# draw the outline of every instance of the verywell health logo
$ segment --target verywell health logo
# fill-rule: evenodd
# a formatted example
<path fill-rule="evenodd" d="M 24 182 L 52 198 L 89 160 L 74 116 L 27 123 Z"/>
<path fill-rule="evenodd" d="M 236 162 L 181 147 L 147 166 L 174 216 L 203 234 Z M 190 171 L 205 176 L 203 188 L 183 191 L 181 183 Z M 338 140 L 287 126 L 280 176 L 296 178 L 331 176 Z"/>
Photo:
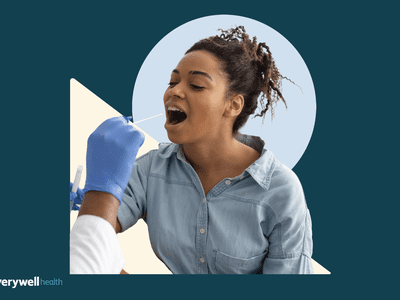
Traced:
<path fill-rule="evenodd" d="M 15 288 L 18 286 L 29 286 L 31 287 L 38 286 L 62 285 L 63 284 L 62 280 L 58 278 L 57 280 L 56 278 L 49 280 L 45 280 L 38 277 L 40 276 L 36 276 L 32 279 L 0 279 L 0 283 L 2 286 Z"/>

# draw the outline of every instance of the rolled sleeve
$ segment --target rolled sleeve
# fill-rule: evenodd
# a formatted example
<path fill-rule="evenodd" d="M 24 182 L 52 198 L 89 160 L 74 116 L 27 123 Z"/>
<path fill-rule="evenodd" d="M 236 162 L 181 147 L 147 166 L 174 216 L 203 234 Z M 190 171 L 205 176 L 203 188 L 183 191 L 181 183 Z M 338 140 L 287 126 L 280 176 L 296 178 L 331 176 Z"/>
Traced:
<path fill-rule="evenodd" d="M 306 209 L 304 222 L 300 225 L 300 229 L 294 234 L 289 236 L 286 241 L 282 241 L 282 227 L 279 223 L 274 230 L 273 234 L 278 236 L 276 240 L 272 239 L 272 244 L 269 246 L 273 249 L 278 249 L 278 253 L 276 254 L 269 252 L 264 262 L 263 269 L 263 274 L 314 274 L 314 272 L 311 258 L 313 246 L 310 214 L 308 209 Z"/>
<path fill-rule="evenodd" d="M 263 270 L 263 274 L 313 274 L 314 272 L 311 260 L 310 258 L 302 254 L 296 258 L 276 259 L 267 257 L 264 263 Z"/>

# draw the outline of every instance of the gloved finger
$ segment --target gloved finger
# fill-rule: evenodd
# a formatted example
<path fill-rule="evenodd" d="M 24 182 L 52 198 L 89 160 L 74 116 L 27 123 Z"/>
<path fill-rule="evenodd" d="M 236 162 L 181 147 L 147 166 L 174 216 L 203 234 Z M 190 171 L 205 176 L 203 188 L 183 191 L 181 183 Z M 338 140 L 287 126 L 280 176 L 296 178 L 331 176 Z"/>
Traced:
<path fill-rule="evenodd" d="M 131 127 L 133 126 L 128 126 L 128 121 L 122 116 L 118 117 L 114 117 L 106 120 L 98 126 L 94 132 L 89 136 L 89 140 L 94 140 L 106 138 L 108 136 L 114 136 L 116 131 L 117 130 L 121 130 L 121 128 Z"/>
<path fill-rule="evenodd" d="M 83 191 L 79 188 L 78 187 L 77 193 L 78 199 L 80 200 L 79 204 L 82 200 L 84 195 Z"/>
<path fill-rule="evenodd" d="M 126 119 L 125 120 L 129 122 L 130 121 L 134 122 L 133 121 L 133 117 L 131 116 L 125 117 L 127 116 L 122 116 Z"/>
<path fill-rule="evenodd" d="M 70 201 L 73 201 L 77 198 L 77 194 L 71 191 L 70 194 Z"/>
<path fill-rule="evenodd" d="M 143 143 L 145 138 L 143 133 L 142 133 L 133 126 L 132 127 L 124 117 L 118 117 L 109 119 L 102 123 L 91 135 L 88 140 L 88 144 L 97 144 L 101 141 L 114 143 L 115 142 L 121 143 L 122 148 L 130 149 L 130 147 L 125 147 L 129 144 L 134 144 L 140 147 Z M 124 146 L 122 146 L 126 143 L 129 143 Z"/>

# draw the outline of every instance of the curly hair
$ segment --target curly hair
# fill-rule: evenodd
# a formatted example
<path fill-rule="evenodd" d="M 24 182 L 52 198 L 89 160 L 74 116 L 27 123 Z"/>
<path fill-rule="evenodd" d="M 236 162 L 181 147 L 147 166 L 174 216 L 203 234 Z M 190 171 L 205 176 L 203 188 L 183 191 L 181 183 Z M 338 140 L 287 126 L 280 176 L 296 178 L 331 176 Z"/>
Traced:
<path fill-rule="evenodd" d="M 185 54 L 198 50 L 207 50 L 221 60 L 224 64 L 224 70 L 227 75 L 229 85 L 228 94 L 242 94 L 244 98 L 244 106 L 233 126 L 233 133 L 236 133 L 239 129 L 245 125 L 250 115 L 254 114 L 259 101 L 261 112 L 254 117 L 263 117 L 263 121 L 266 113 L 269 110 L 273 119 L 274 115 L 274 107 L 278 101 L 282 101 L 287 108 L 286 102 L 282 94 L 281 88 L 282 78 L 288 79 L 280 74 L 268 46 L 264 43 L 257 43 L 257 37 L 250 39 L 243 26 L 239 26 L 226 30 L 219 29 L 221 34 L 200 40 L 191 47 Z"/>

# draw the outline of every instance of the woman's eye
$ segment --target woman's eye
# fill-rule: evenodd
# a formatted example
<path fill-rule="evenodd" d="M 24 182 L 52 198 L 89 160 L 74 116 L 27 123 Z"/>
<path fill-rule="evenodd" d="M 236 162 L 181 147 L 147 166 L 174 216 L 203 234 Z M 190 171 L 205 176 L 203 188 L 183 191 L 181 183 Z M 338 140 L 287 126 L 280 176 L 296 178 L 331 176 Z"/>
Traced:
<path fill-rule="evenodd" d="M 196 90 L 201 90 L 205 88 L 200 86 L 199 86 L 191 84 L 192 88 Z"/>
<path fill-rule="evenodd" d="M 168 84 L 170 87 L 175 85 L 178 83 L 174 82 L 169 82 Z"/>

